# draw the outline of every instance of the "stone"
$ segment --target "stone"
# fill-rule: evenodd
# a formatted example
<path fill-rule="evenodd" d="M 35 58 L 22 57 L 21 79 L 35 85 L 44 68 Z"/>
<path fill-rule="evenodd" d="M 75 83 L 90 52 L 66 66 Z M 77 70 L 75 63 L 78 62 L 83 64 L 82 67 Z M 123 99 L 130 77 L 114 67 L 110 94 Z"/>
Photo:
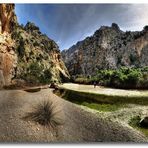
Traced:
<path fill-rule="evenodd" d="M 144 117 L 140 122 L 140 126 L 146 128 L 148 128 L 148 117 Z"/>
<path fill-rule="evenodd" d="M 119 26 L 117 25 L 119 24 L 113 23 L 112 24 L 112 28 L 118 30 L 120 30 Z"/>

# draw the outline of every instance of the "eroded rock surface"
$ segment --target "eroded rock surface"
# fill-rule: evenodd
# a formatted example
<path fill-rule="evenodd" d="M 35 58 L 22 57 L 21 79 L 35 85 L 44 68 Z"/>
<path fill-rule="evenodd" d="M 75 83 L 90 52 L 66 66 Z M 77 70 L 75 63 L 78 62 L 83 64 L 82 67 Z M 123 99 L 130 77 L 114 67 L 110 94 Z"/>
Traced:
<path fill-rule="evenodd" d="M 142 31 L 137 31 L 133 32 L 129 31 L 123 32 L 119 27 L 117 24 L 113 23 L 111 27 L 105 26 L 103 26 L 93 34 L 93 36 L 88 37 L 82 41 L 79 42 L 68 49 L 63 51 L 62 54 L 64 61 L 71 75 L 75 75 L 80 74 L 85 76 L 94 75 L 95 75 L 97 70 L 100 69 L 114 69 L 118 68 L 122 66 L 133 67 L 139 67 L 148 66 L 148 28 L 146 25 Z"/>
<path fill-rule="evenodd" d="M 24 27 L 18 24 L 16 15 L 14 10 L 15 6 L 14 4 L 0 4 L 0 87 L 3 87 L 5 85 L 16 84 L 18 81 L 19 83 L 23 80 L 29 83 L 36 83 L 34 84 L 41 83 L 48 83 L 52 81 L 58 81 L 68 80 L 70 76 L 62 60 L 59 48 L 57 44 L 51 39 L 44 34 L 41 33 L 39 28 L 34 23 L 28 22 Z"/>
<path fill-rule="evenodd" d="M 0 33 L 8 32 L 10 33 L 14 28 L 17 23 L 17 20 L 14 10 L 15 5 L 13 4 L 0 4 Z"/>

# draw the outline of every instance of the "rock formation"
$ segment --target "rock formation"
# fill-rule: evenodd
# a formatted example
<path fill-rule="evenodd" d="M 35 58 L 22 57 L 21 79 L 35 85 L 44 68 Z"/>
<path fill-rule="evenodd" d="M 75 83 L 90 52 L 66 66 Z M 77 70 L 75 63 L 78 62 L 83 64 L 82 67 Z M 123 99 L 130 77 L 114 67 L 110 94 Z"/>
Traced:
<path fill-rule="evenodd" d="M 82 41 L 78 42 L 78 43 L 67 50 L 64 50 L 62 53 L 63 58 L 66 65 L 71 75 L 82 75 L 84 76 L 95 75 L 98 69 L 114 69 L 118 68 L 122 66 L 133 67 L 139 67 L 148 66 L 148 29 L 147 25 L 142 31 L 137 31 L 133 32 L 129 31 L 124 32 L 119 28 L 117 24 L 113 23 L 111 27 L 106 26 L 102 26 L 100 29 L 95 32 L 93 36 L 88 37 Z"/>
<path fill-rule="evenodd" d="M 11 80 L 13 79 L 15 71 L 16 65 L 17 67 L 17 56 L 14 50 L 14 42 L 8 34 L 6 35 L 7 34 L 3 35 L 4 34 L 0 35 L 0 87 L 3 87 L 5 85 L 9 85 L 11 84 Z"/>
<path fill-rule="evenodd" d="M 16 52 L 18 56 L 18 62 L 16 72 L 16 76 L 14 76 L 18 79 L 24 79 L 31 82 L 41 82 L 45 83 L 50 79 L 54 81 L 61 81 L 69 78 L 69 74 L 61 58 L 60 50 L 59 50 L 58 46 L 53 40 L 48 38 L 47 36 L 42 34 L 37 26 L 33 23 L 28 22 L 24 27 L 22 26 L 17 27 L 12 33 L 12 37 L 16 42 L 15 46 Z"/>
<path fill-rule="evenodd" d="M 13 31 L 14 27 L 17 23 L 16 17 L 14 11 L 14 5 L 12 4 L 0 4 L 0 87 L 11 84 L 11 81 L 14 75 L 15 71 L 14 69 L 15 69 L 17 62 L 17 56 L 14 50 L 14 40 L 11 39 L 11 34 L 9 34 Z"/>
<path fill-rule="evenodd" d="M 61 58 L 61 54 L 57 45 L 52 39 L 50 39 L 45 35 L 40 32 L 39 27 L 36 27 L 35 24 L 28 22 L 24 27 L 19 25 L 14 10 L 15 4 L 0 4 L 0 87 L 1 87 L 19 82 L 23 80 L 30 83 L 48 83 L 51 81 L 60 81 L 69 79 L 69 74 Z"/>
<path fill-rule="evenodd" d="M 0 4 L 0 33 L 2 33 L 6 32 L 10 33 L 16 24 L 17 23 L 17 19 L 14 11 L 14 4 Z"/>

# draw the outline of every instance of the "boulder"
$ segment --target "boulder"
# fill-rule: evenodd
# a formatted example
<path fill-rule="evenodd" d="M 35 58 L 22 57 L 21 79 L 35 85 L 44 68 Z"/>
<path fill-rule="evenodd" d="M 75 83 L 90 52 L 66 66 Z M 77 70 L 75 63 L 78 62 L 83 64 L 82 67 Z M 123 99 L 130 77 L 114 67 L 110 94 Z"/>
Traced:
<path fill-rule="evenodd" d="M 148 128 L 148 116 L 144 117 L 142 120 L 141 118 L 140 125 L 141 127 Z"/>

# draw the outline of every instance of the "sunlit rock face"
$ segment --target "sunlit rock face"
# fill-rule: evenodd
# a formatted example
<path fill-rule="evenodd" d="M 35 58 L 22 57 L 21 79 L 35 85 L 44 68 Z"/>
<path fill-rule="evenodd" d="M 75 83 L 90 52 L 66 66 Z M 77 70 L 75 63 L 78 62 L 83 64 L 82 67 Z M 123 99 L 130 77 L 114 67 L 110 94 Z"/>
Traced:
<path fill-rule="evenodd" d="M 86 76 L 91 75 L 95 75 L 98 69 L 116 69 L 122 66 L 133 67 L 139 67 L 148 66 L 148 28 L 146 25 L 142 31 L 137 31 L 133 32 L 129 31 L 125 32 L 122 31 L 117 24 L 113 23 L 111 27 L 105 26 L 103 26 L 93 34 L 93 36 L 88 37 L 82 41 L 78 42 L 78 43 L 67 50 L 64 50 L 62 53 L 63 58 L 66 65 L 71 75 L 76 75 L 78 74 Z"/>
<path fill-rule="evenodd" d="M 24 80 L 29 83 L 47 83 L 51 81 L 57 81 L 68 80 L 70 77 L 68 72 L 62 60 L 61 56 L 60 51 L 57 44 L 53 40 L 49 38 L 44 34 L 42 34 L 37 26 L 33 23 L 28 22 L 25 26 L 20 26 L 17 21 L 17 18 L 14 11 L 15 5 L 13 4 L 0 4 L 0 87 L 7 85 L 11 85 L 16 80 Z"/>
<path fill-rule="evenodd" d="M 15 69 L 17 65 L 17 56 L 14 51 L 14 47 L 12 46 L 8 46 L 8 44 L 1 44 L 0 47 L 0 87 L 4 86 L 5 85 L 10 85 L 15 73 Z"/>
<path fill-rule="evenodd" d="M 14 10 L 15 5 L 13 4 L 0 4 L 0 33 L 8 32 L 9 33 L 13 30 L 15 25 L 17 24 L 17 20 Z"/>
<path fill-rule="evenodd" d="M 14 5 L 12 4 L 0 4 L 0 87 L 2 87 L 5 85 L 10 85 L 12 80 L 14 76 L 15 70 L 17 63 L 17 56 L 15 52 L 14 44 L 14 40 L 11 39 L 11 34 L 10 34 L 13 30 L 17 23 L 16 17 L 14 11 Z"/>

